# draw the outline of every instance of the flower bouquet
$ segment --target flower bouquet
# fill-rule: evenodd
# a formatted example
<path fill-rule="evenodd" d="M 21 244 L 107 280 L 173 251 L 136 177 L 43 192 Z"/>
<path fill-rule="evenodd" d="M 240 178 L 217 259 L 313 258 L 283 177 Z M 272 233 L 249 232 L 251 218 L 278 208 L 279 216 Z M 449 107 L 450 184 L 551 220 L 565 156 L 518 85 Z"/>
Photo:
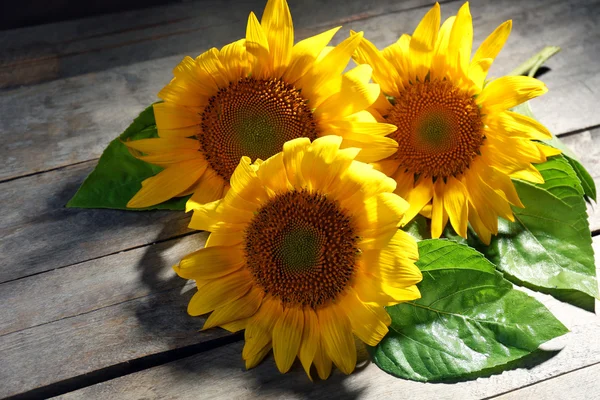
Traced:
<path fill-rule="evenodd" d="M 439 4 L 427 12 L 411 36 L 406 34 L 381 51 L 360 32 L 352 32 L 335 47 L 329 44 L 339 27 L 295 43 L 292 19 L 286 0 L 268 0 L 261 21 L 251 12 L 245 38 L 194 57 L 186 57 L 174 68 L 172 81 L 157 94 L 161 101 L 150 106 L 110 145 L 68 206 L 142 210 L 165 209 L 191 212 L 189 228 L 211 232 L 205 244 L 172 267 L 181 278 L 196 280 L 198 289 L 187 307 L 191 316 L 207 315 L 203 330 L 220 327 L 232 332 L 245 330 L 245 345 L 241 356 L 249 369 L 257 365 L 272 349 L 277 368 L 285 374 L 298 357 L 308 377 L 328 378 L 334 365 L 347 375 L 356 368 L 356 338 L 366 344 L 374 362 L 385 371 L 402 378 L 429 381 L 480 376 L 513 367 L 544 343 L 568 331 L 547 308 L 512 283 L 551 295 L 585 309 L 593 309 L 598 290 L 585 202 L 595 200 L 595 184 L 580 163 L 532 114 L 528 101 L 547 92 L 544 83 L 533 77 L 540 66 L 559 49 L 548 47 L 507 76 L 489 80 L 488 72 L 511 32 L 511 20 L 499 25 L 472 55 L 473 28 L 468 3 L 443 23 Z"/>

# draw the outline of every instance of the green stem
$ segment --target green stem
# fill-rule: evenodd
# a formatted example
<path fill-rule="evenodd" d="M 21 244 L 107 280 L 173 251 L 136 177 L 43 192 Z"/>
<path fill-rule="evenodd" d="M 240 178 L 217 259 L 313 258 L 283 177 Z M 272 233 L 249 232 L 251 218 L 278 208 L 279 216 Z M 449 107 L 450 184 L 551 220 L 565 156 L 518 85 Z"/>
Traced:
<path fill-rule="evenodd" d="M 554 46 L 546 46 L 546 47 L 529 59 L 520 65 L 508 74 L 513 76 L 516 75 L 525 75 L 533 77 L 539 68 L 550 58 L 561 50 L 560 47 Z"/>

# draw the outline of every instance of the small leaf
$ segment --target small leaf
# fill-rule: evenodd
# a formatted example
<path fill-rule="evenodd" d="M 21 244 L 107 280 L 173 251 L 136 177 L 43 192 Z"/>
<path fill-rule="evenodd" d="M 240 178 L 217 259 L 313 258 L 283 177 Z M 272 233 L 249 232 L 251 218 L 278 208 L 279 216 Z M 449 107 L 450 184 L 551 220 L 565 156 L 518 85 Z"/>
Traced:
<path fill-rule="evenodd" d="M 86 179 L 72 199 L 68 202 L 67 207 L 90 208 L 104 208 L 133 210 L 126 207 L 127 203 L 141 187 L 142 181 L 160 172 L 162 168 L 147 163 L 137 159 L 132 155 L 122 141 L 127 140 L 136 140 L 157 137 L 153 108 L 150 106 L 144 110 L 118 138 L 112 141 L 104 151 L 96 167 Z M 187 197 L 173 199 L 146 209 L 184 210 Z"/>
<path fill-rule="evenodd" d="M 389 334 L 375 347 L 370 349 L 375 363 L 386 372 L 399 377 L 419 381 L 436 381 L 459 378 L 473 378 L 495 372 L 499 372 L 509 364 L 534 352 L 542 343 L 569 332 L 541 303 L 524 293 L 515 289 L 481 254 L 466 246 L 444 240 L 424 240 L 419 243 L 420 259 L 417 264 L 423 273 L 423 281 L 418 285 L 423 297 L 419 300 L 386 308 L 392 319 Z"/>
<path fill-rule="evenodd" d="M 583 190 L 576 175 L 568 161 L 562 156 L 557 156 L 542 164 L 536 165 L 545 180 L 545 184 L 533 184 L 521 181 L 514 181 L 520 198 L 524 205 L 524 209 L 513 207 L 515 222 L 500 220 L 498 235 L 492 238 L 490 245 L 486 246 L 470 238 L 469 243 L 480 251 L 512 280 L 536 290 L 542 291 L 586 309 L 593 308 L 593 298 L 598 296 L 598 288 L 591 236 L 588 223 L 585 203 L 582 196 Z"/>

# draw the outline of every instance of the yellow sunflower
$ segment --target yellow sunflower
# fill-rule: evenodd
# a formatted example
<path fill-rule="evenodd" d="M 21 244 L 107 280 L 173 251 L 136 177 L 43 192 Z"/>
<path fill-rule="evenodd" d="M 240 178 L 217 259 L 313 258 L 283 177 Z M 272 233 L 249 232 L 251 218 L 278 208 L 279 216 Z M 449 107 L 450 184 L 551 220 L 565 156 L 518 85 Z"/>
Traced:
<path fill-rule="evenodd" d="M 547 129 L 537 121 L 511 111 L 512 107 L 545 93 L 547 89 L 541 81 L 530 77 L 508 76 L 485 82 L 489 68 L 509 36 L 512 24 L 508 21 L 500 25 L 481 45 L 471 59 L 473 31 L 469 6 L 466 2 L 456 15 L 449 18 L 440 26 L 440 7 L 437 3 L 425 16 L 411 36 L 403 34 L 397 42 L 381 51 L 364 38 L 353 57 L 358 64 L 370 64 L 373 68 L 373 80 L 381 85 L 382 94 L 371 110 L 378 119 L 396 125 L 399 129 L 389 136 L 398 142 L 398 152 L 374 166 L 398 181 L 397 193 L 408 201 L 411 207 L 402 222 L 407 222 L 419 212 L 431 219 L 431 234 L 436 238 L 440 236 L 448 220 L 459 235 L 466 237 L 468 221 L 482 240 L 488 244 L 492 233 L 497 234 L 498 216 L 514 221 L 511 205 L 523 207 L 510 178 L 542 183 L 544 179 L 531 163 L 545 162 L 547 156 L 556 155 L 559 151 L 534 141 L 552 137 Z"/>
<path fill-rule="evenodd" d="M 333 362 L 343 373 L 350 374 L 356 365 L 356 349 L 352 333 L 369 345 L 376 345 L 388 331 L 390 317 L 383 307 L 421 297 L 416 285 L 423 277 L 414 263 L 418 258 L 417 242 L 397 227 L 408 205 L 401 197 L 392 193 L 396 185 L 394 181 L 369 165 L 355 160 L 359 150 L 355 148 L 340 149 L 342 137 L 326 136 L 312 142 L 307 138 L 295 139 L 284 144 L 283 151 L 265 161 L 257 160 L 253 165 L 248 157 L 243 158 L 231 177 L 231 188 L 223 199 L 202 205 L 193 203 L 194 212 L 190 227 L 211 232 L 204 248 L 185 257 L 174 268 L 180 277 L 197 280 L 198 291 L 188 305 L 188 314 L 195 316 L 211 312 L 202 329 L 220 326 L 233 332 L 245 329 L 245 344 L 242 355 L 248 369 L 254 367 L 273 349 L 276 365 L 282 373 L 287 373 L 297 355 L 309 377 L 311 365 L 315 364 L 318 375 L 323 379 L 328 378 Z"/>
<path fill-rule="evenodd" d="M 366 64 L 341 75 L 361 39 L 361 34 L 345 40 L 336 47 L 326 47 L 339 27 L 293 44 L 294 34 L 290 12 L 286 0 L 268 0 L 260 24 L 253 12 L 249 16 L 245 38 L 219 49 L 213 48 L 194 59 L 187 57 L 173 70 L 175 77 L 158 95 L 164 102 L 153 105 L 159 138 L 134 141 L 126 143 L 142 160 L 166 168 L 158 174 L 144 181 L 140 190 L 128 203 L 128 207 L 139 208 L 161 203 L 173 197 L 193 194 L 193 200 L 202 203 L 219 199 L 228 190 L 230 177 L 242 156 L 265 159 L 279 152 L 286 141 L 301 137 L 314 139 L 323 135 L 338 135 L 344 138 L 344 147 L 358 147 L 363 149 L 358 159 L 365 162 L 380 160 L 396 152 L 397 144 L 385 136 L 396 129 L 392 125 L 380 123 L 366 110 L 380 95 L 379 85 L 370 83 L 372 68 Z"/>

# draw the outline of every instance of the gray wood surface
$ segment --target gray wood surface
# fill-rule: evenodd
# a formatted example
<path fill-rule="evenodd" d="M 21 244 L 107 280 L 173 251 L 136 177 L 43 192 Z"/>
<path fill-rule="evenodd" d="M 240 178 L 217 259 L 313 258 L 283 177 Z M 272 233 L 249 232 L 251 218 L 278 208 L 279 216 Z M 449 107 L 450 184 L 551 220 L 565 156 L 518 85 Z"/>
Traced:
<path fill-rule="evenodd" d="M 542 399 L 565 400 L 586 400 L 600 397 L 600 381 L 598 377 L 600 374 L 600 364 L 596 364 L 591 366 L 580 369 L 521 389 L 495 397 L 496 400 L 535 400 Z"/>
<path fill-rule="evenodd" d="M 6 132 L 7 139 L 1 144 L 11 156 L 0 159 L 0 179 L 8 179 L 96 158 L 110 140 L 118 135 L 144 107 L 156 99 L 156 94 L 171 78 L 171 69 L 187 54 L 195 55 L 211 46 L 220 46 L 244 35 L 246 24 L 237 22 L 231 26 L 225 24 L 209 25 L 206 29 L 168 37 L 182 47 L 178 55 L 160 55 L 161 49 L 173 48 L 173 43 L 150 40 L 116 48 L 134 59 L 118 63 L 119 57 L 109 53 L 102 53 L 103 60 L 114 60 L 109 68 L 35 85 L 4 91 L 0 99 L 0 130 Z M 594 107 L 600 100 L 599 92 L 600 74 L 594 65 L 600 52 L 600 33 L 595 24 L 600 17 L 599 1 L 575 0 L 570 2 L 537 0 L 525 2 L 511 0 L 491 1 L 471 2 L 475 28 L 475 43 L 479 44 L 503 20 L 513 18 L 515 27 L 507 45 L 493 67 L 493 74 L 506 73 L 548 43 L 562 46 L 564 50 L 547 64 L 554 71 L 544 78 L 550 89 L 561 95 L 548 95 L 534 102 L 534 108 L 542 121 L 559 134 L 600 124 L 600 116 Z M 301 29 L 297 36 L 303 37 L 344 22 L 344 27 L 334 39 L 334 43 L 341 41 L 350 29 L 364 30 L 366 36 L 379 46 L 385 46 L 395 41 L 402 32 L 411 32 L 424 13 L 424 8 L 410 9 L 417 1 L 407 3 L 408 11 L 394 12 L 395 9 L 406 9 L 403 2 L 375 2 L 367 7 L 377 11 L 362 12 L 366 7 L 362 1 L 354 0 L 319 13 L 318 7 L 298 9 L 296 23 Z M 443 6 L 443 15 L 448 16 L 457 11 L 461 1 L 451 1 Z M 212 13 L 203 13 L 195 26 L 209 23 Z M 122 41 L 137 33 L 137 29 L 122 34 Z M 313 14 L 319 14 L 317 29 L 311 23 Z M 147 54 L 160 54 L 149 60 Z M 298 21 L 308 21 L 304 26 Z M 29 156 L 35 151 L 36 158 Z"/>
<path fill-rule="evenodd" d="M 202 398 L 229 399 L 274 399 L 278 398 L 295 399 L 394 399 L 408 396 L 412 399 L 478 399 L 493 396 L 593 364 L 600 363 L 600 342 L 596 339 L 600 328 L 600 317 L 560 302 L 549 296 L 524 290 L 545 304 L 570 330 L 568 334 L 543 345 L 544 349 L 549 351 L 546 355 L 532 358 L 527 366 L 476 380 L 460 382 L 427 384 L 397 379 L 387 374 L 374 365 L 365 361 L 363 366 L 350 376 L 345 376 L 336 369 L 328 381 L 309 382 L 298 361 L 289 373 L 281 376 L 277 371 L 271 355 L 255 369 L 246 372 L 241 357 L 242 342 L 225 346 L 180 360 L 75 391 L 60 397 L 69 400 L 90 398 L 109 399 L 126 397 L 130 399 L 196 399 L 201 394 Z M 579 387 L 579 394 L 598 386 L 594 384 Z M 600 253 L 600 237 L 595 237 L 594 244 L 596 254 Z M 572 393 L 574 385 L 570 385 L 567 392 L 564 387 L 556 390 L 566 395 Z M 558 351 L 552 358 L 550 351 Z M 521 398 L 517 390 L 514 398 Z M 597 301 L 596 310 L 600 306 Z M 363 360 L 367 357 L 362 353 Z"/>
<path fill-rule="evenodd" d="M 150 102 L 171 76 L 170 71 L 185 54 L 195 54 L 243 36 L 248 10 L 262 11 L 264 0 L 228 1 L 206 0 L 10 31 L 0 32 L 0 99 L 0 204 L 5 205 L 0 223 L 0 369 L 0 397 L 21 394 L 42 395 L 32 391 L 50 385 L 57 390 L 130 373 L 133 365 L 146 370 L 74 391 L 64 398 L 275 398 L 397 398 L 480 398 L 500 394 L 567 373 L 600 362 L 599 317 L 559 302 L 549 296 L 538 295 L 573 332 L 555 341 L 554 347 L 567 346 L 557 356 L 545 362 L 487 378 L 453 384 L 422 384 L 394 379 L 370 364 L 348 378 L 337 373 L 328 381 L 310 385 L 298 365 L 285 377 L 277 373 L 271 358 L 255 370 L 244 373 L 239 343 L 206 350 L 237 338 L 219 329 L 198 333 L 204 319 L 188 317 L 185 311 L 194 286 L 176 277 L 170 268 L 182 255 L 203 245 L 207 233 L 191 233 L 186 226 L 190 215 L 178 212 L 135 212 L 65 209 L 64 205 L 95 164 L 103 148 Z M 600 118 L 597 112 L 600 51 L 600 1 L 551 1 L 472 0 L 476 45 L 503 20 L 513 18 L 513 35 L 492 69 L 495 76 L 505 73 L 545 45 L 560 45 L 564 50 L 547 63 L 551 70 L 542 77 L 551 91 L 533 104 L 536 115 L 577 153 L 596 181 L 600 182 Z M 395 41 L 401 32 L 411 32 L 432 2 L 427 0 L 322 2 L 315 0 L 291 2 L 298 39 L 344 23 L 333 43 L 343 40 L 349 29 L 361 30 L 380 47 Z M 600 234 L 600 212 L 590 206 L 590 227 Z M 462 2 L 449 1 L 442 5 L 443 17 L 455 13 Z M 196 355 L 153 368 L 149 368 L 188 353 Z M 594 237 L 594 245 L 598 255 L 600 236 Z M 581 391 L 594 387 L 585 379 Z"/>

